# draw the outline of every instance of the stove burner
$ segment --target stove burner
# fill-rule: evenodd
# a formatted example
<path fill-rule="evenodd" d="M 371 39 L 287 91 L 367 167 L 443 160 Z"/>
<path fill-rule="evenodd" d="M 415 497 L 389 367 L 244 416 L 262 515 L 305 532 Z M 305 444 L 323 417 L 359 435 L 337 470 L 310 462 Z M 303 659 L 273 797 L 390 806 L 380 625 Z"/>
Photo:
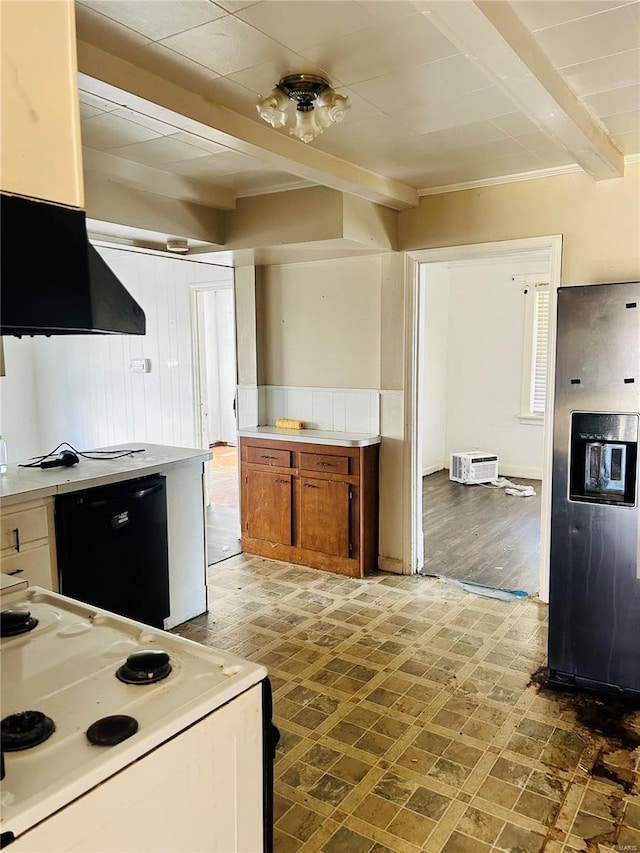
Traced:
<path fill-rule="evenodd" d="M 48 739 L 55 730 L 55 725 L 52 719 L 48 717 L 42 712 L 30 710 L 13 714 L 6 717 L 0 722 L 0 734 L 4 751 L 20 751 L 37 745 Z"/>
<path fill-rule="evenodd" d="M 94 722 L 88 729 L 86 733 L 88 740 L 93 744 L 99 746 L 112 746 L 120 743 L 136 733 L 138 729 L 138 723 L 135 718 L 125 715 L 111 715 Z"/>
<path fill-rule="evenodd" d="M 7 610 L 0 612 L 0 636 L 5 637 L 14 636 L 26 633 L 34 629 L 38 624 L 38 620 L 31 616 L 31 612 L 27 610 Z"/>
<path fill-rule="evenodd" d="M 128 656 L 126 662 L 116 671 L 116 677 L 123 682 L 130 684 L 151 684 L 166 678 L 172 670 L 169 656 L 166 652 L 158 650 L 145 650 L 136 652 Z"/>

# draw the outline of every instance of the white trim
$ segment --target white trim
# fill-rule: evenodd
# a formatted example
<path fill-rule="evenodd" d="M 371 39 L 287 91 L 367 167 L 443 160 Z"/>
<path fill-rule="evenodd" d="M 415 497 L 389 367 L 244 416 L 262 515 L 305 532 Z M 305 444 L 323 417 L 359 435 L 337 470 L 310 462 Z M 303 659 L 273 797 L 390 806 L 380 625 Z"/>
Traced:
<path fill-rule="evenodd" d="M 267 384 L 262 384 L 258 387 L 280 390 L 309 391 L 346 393 L 346 392 L 367 393 L 373 393 L 378 394 L 382 393 L 379 389 L 373 388 L 332 387 L 318 386 L 291 386 L 293 385 L 282 386 Z M 246 387 L 257 387 L 252 385 Z"/>
<path fill-rule="evenodd" d="M 521 414 L 517 416 L 520 423 L 524 425 L 544 426 L 544 417 L 541 415 L 535 415 Z"/>
<path fill-rule="evenodd" d="M 584 171 L 578 164 L 569 164 L 545 169 L 489 178 L 419 189 L 417 193 L 419 197 L 467 190 L 471 189 L 502 185 L 512 183 L 533 180 Z"/>
<path fill-rule="evenodd" d="M 421 481 L 420 445 L 421 439 L 418 421 L 418 366 L 420 283 L 419 271 L 422 264 L 476 257 L 483 258 L 526 251 L 547 250 L 550 258 L 549 281 L 550 304 L 549 341 L 549 365 L 555 364 L 557 292 L 561 282 L 562 234 L 410 252 L 406 254 L 405 292 L 405 378 L 406 400 L 404 470 L 409 488 L 405 490 L 405 519 L 408 512 L 406 539 L 409 549 L 405 564 L 410 572 L 416 572 L 422 564 L 422 490 L 418 486 Z M 552 418 L 554 398 L 555 372 L 550 368 L 547 380 L 547 409 L 544 420 L 541 513 L 541 535 L 539 587 L 539 599 L 548 603 L 551 507 L 552 443 Z"/>
<path fill-rule="evenodd" d="M 446 466 L 442 463 L 438 464 L 435 464 L 423 469 L 422 474 L 423 477 L 433 474 L 445 469 Z"/>
<path fill-rule="evenodd" d="M 543 472 L 541 468 L 535 467 L 528 467 L 504 465 L 499 465 L 499 476 L 503 476 L 509 478 L 519 478 L 537 480 L 543 480 Z"/>
<path fill-rule="evenodd" d="M 120 238 L 113 236 L 103 237 L 97 236 L 95 232 L 88 231 L 89 242 L 96 247 L 161 257 L 220 268 L 225 270 L 234 269 L 232 264 L 224 264 L 219 260 L 215 262 L 210 260 L 198 259 L 198 253 L 209 256 L 218 252 L 216 244 L 210 244 L 210 248 L 206 248 L 209 244 L 200 243 L 202 248 L 191 254 L 181 254 L 154 248 L 149 246 L 133 245 L 121 242 L 130 238 Z"/>
<path fill-rule="evenodd" d="M 403 566 L 403 562 L 396 558 L 379 556 L 378 561 L 378 566 L 380 570 L 398 574 L 404 574 Z"/>
<path fill-rule="evenodd" d="M 518 182 L 547 178 L 585 171 L 577 164 L 568 164 L 549 168 L 507 175 L 431 187 L 422 188 L 418 190 L 418 197 L 440 194 L 501 185 Z M 624 166 L 630 165 L 640 162 L 640 154 L 624 156 Z"/>
<path fill-rule="evenodd" d="M 422 431 L 418 429 L 418 421 L 420 370 L 420 336 L 419 332 L 421 312 L 420 293 L 424 289 L 420 287 L 421 267 L 417 258 L 409 253 L 405 257 L 405 316 L 404 320 L 405 336 L 405 408 L 403 452 L 404 480 L 410 487 L 403 489 L 403 509 L 405 549 L 403 555 L 404 571 L 409 574 L 420 572 L 424 564 L 424 540 L 422 530 L 422 491 L 418 477 L 422 462 Z"/>

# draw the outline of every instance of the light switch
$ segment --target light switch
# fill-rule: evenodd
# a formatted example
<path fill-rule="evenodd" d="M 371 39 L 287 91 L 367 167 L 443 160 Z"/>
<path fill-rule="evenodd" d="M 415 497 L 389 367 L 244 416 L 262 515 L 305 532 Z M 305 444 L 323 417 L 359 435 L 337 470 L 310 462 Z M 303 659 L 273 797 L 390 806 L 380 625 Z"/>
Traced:
<path fill-rule="evenodd" d="M 151 370 L 151 360 L 146 358 L 139 359 L 131 359 L 129 363 L 130 367 L 130 371 L 133 373 L 149 373 Z"/>

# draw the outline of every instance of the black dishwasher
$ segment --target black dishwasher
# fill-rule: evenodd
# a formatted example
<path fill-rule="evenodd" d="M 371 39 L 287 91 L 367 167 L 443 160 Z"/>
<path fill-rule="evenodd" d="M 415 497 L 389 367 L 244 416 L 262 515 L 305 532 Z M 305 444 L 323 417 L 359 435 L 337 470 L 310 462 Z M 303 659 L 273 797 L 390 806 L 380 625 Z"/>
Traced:
<path fill-rule="evenodd" d="M 55 503 L 56 537 L 60 593 L 158 628 L 163 628 L 163 621 L 169 614 L 169 595 L 166 494 L 165 478 L 160 474 L 57 496 Z"/>

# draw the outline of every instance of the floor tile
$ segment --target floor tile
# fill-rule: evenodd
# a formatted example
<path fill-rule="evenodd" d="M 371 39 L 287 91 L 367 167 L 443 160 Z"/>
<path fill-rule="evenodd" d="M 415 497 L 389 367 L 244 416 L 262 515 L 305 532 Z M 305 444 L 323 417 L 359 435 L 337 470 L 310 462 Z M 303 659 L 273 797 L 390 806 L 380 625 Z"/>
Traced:
<path fill-rule="evenodd" d="M 198 642 L 232 651 L 268 666 L 274 697 L 274 720 L 282 735 L 276 753 L 274 807 L 275 853 L 353 853 L 478 853 L 503 851 L 537 853 L 548 836 L 546 853 L 577 853 L 599 843 L 602 853 L 611 853 L 613 844 L 640 845 L 640 798 L 627 792 L 638 789 L 640 755 L 584 725 L 581 710 L 587 695 L 563 694 L 528 682 L 545 661 L 546 608 L 532 599 L 507 604 L 470 595 L 439 580 L 377 573 L 358 580 L 242 554 L 212 566 L 208 572 L 212 610 L 173 630 Z"/>
<path fill-rule="evenodd" d="M 458 823 L 456 828 L 459 832 L 478 840 L 491 844 L 496 840 L 504 824 L 503 820 L 478 809 L 470 805 Z"/>

